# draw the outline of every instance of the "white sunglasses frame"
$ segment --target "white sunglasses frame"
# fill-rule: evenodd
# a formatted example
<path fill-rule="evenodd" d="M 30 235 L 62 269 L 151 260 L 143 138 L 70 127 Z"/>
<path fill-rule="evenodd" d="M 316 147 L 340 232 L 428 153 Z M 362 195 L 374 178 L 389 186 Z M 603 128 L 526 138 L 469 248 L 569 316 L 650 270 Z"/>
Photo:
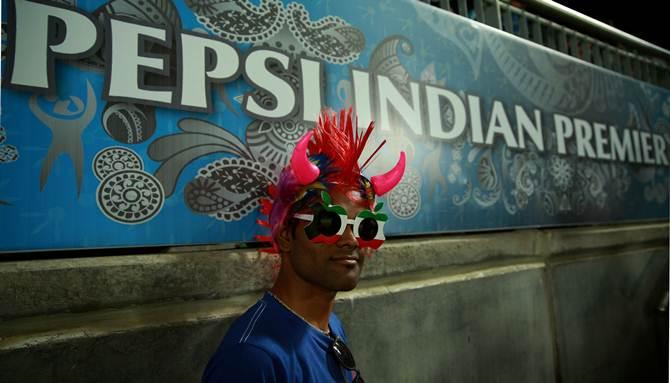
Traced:
<path fill-rule="evenodd" d="M 334 236 L 342 236 L 348 225 L 352 225 L 352 232 L 355 238 L 360 238 L 358 234 L 358 230 L 361 223 L 364 219 L 370 217 L 362 217 L 358 216 L 353 219 L 348 218 L 348 216 L 341 214 L 337 214 L 340 218 L 341 225 L 337 233 L 334 234 Z M 376 220 L 378 225 L 377 233 L 373 240 L 385 240 L 384 231 L 384 226 L 385 222 L 383 221 Z M 296 213 L 292 217 L 308 222 L 313 222 L 314 218 L 314 214 L 304 214 Z"/>

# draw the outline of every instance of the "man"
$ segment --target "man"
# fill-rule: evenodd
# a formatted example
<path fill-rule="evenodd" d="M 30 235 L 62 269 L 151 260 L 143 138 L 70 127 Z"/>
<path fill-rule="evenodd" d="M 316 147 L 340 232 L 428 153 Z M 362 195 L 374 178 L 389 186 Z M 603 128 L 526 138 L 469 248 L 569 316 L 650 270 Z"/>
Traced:
<path fill-rule="evenodd" d="M 272 250 L 281 256 L 281 266 L 273 287 L 253 306 L 234 322 L 204 372 L 203 382 L 364 382 L 346 345 L 343 327 L 332 310 L 337 291 L 351 291 L 357 284 L 366 256 L 384 242 L 383 227 L 387 217 L 380 211 L 382 204 L 376 203 L 375 195 L 380 196 L 392 189 L 401 180 L 405 166 L 405 154 L 401 153 L 398 164 L 388 173 L 367 179 L 361 175 L 361 171 L 382 145 L 360 167 L 358 161 L 373 128 L 372 122 L 363 135 L 359 135 L 353 127 L 351 113 L 341 111 L 339 117 L 324 113 L 314 130 L 307 133 L 297 144 L 289 164 L 282 172 L 277 185 L 270 188 L 271 201 L 263 201 L 262 212 L 269 215 L 269 222 L 260 221 L 261 225 L 272 228 Z"/>

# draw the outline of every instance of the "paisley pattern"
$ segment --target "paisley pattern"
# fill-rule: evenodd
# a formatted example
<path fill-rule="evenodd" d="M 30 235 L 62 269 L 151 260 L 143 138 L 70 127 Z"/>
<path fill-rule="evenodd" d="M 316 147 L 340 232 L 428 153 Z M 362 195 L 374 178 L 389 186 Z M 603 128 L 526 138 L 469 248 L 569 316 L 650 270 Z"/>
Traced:
<path fill-rule="evenodd" d="M 385 39 L 376 46 L 372 54 L 368 67 L 370 72 L 382 74 L 390 78 L 403 96 L 409 100 L 411 96 L 409 86 L 409 82 L 411 78 L 409 73 L 402 63 L 399 57 L 399 51 L 408 56 L 414 54 L 414 49 L 409 39 L 403 36 L 392 36 Z"/>
<path fill-rule="evenodd" d="M 178 178 L 187 165 L 198 158 L 215 154 L 230 154 L 236 157 L 220 158 L 199 171 L 195 179 L 189 182 L 184 191 L 184 199 L 192 211 L 227 221 L 239 220 L 259 205 L 259 199 L 265 195 L 268 182 L 276 179 L 280 169 L 286 164 L 297 140 L 307 131 L 308 127 L 301 119 L 302 111 L 298 107 L 292 117 L 279 121 L 254 120 L 246 126 L 246 144 L 226 130 L 207 121 L 187 118 L 177 124 L 182 132 L 160 137 L 149 145 L 148 154 L 152 159 L 161 163 L 155 174 L 169 196 L 174 193 Z M 199 22 L 208 30 L 226 40 L 277 49 L 296 57 L 300 55 L 319 58 L 328 62 L 342 64 L 354 61 L 365 46 L 363 33 L 340 18 L 329 16 L 313 23 L 303 6 L 292 2 L 285 11 L 280 0 L 261 0 L 258 7 L 247 0 L 187 0 L 186 4 L 195 14 Z M 292 66 L 287 70 L 271 61 L 269 69 L 301 92 L 299 60 L 292 60 Z M 278 104 L 273 95 L 262 89 L 255 89 L 251 95 L 263 108 L 272 109 Z"/>
<path fill-rule="evenodd" d="M 93 13 L 101 17 L 103 14 L 123 17 L 152 24 L 181 29 L 181 20 L 178 12 L 171 0 L 111 0 Z"/>
<path fill-rule="evenodd" d="M 267 187 L 271 182 L 276 183 L 279 171 L 289 159 L 282 147 L 287 146 L 287 140 L 291 142 L 297 141 L 305 129 L 304 125 L 287 129 L 291 125 L 285 122 L 252 122 L 247 128 L 247 136 L 251 142 L 248 146 L 222 127 L 203 120 L 187 118 L 180 121 L 178 125 L 183 132 L 161 137 L 153 142 L 149 148 L 149 157 L 162 163 L 156 172 L 156 177 L 165 186 L 167 195 L 173 194 L 179 176 L 187 165 L 198 158 L 214 154 L 227 154 L 235 156 L 218 159 L 198 171 L 197 176 L 187 184 L 184 190 L 184 201 L 193 212 L 209 215 L 219 220 L 232 221 L 242 219 L 258 206 L 260 198 L 267 196 Z"/>
<path fill-rule="evenodd" d="M 624 199 L 631 183 L 631 177 L 625 164 L 605 163 L 589 160 L 576 161 L 571 157 L 552 155 L 541 157 L 535 151 L 517 153 L 504 146 L 500 147 L 483 149 L 473 146 L 469 151 L 465 165 L 460 165 L 460 160 L 450 167 L 450 183 L 456 175 L 451 169 L 458 165 L 458 174 L 462 173 L 461 166 L 471 170 L 475 164 L 477 183 L 466 178 L 465 190 L 460 194 L 452 195 L 452 203 L 458 207 L 472 201 L 482 208 L 488 208 L 502 201 L 504 207 L 509 214 L 514 215 L 534 204 L 541 206 L 547 215 L 580 215 L 588 211 L 605 209 L 608 205 Z M 567 150 L 576 151 L 573 146 Z M 499 170 L 495 164 L 501 164 Z M 655 191 L 650 193 L 656 195 Z"/>
<path fill-rule="evenodd" d="M 314 57 L 313 53 L 303 46 L 292 32 L 289 30 L 288 25 L 285 24 L 278 33 L 277 33 L 260 43 L 257 43 L 253 46 L 261 46 L 265 48 L 270 48 L 277 49 L 296 58 L 301 56 L 308 57 Z"/>
<path fill-rule="evenodd" d="M 415 149 L 411 139 L 404 134 L 408 129 L 398 128 L 393 131 L 393 136 L 388 140 L 396 143 L 391 151 L 395 152 L 404 151 L 408 153 L 407 166 L 403 177 L 398 185 L 387 194 L 391 214 L 400 219 L 409 219 L 418 214 L 421 206 L 421 193 L 422 183 L 421 172 L 411 165 Z M 411 79 L 410 73 L 401 61 L 399 54 L 411 55 L 415 52 L 410 40 L 403 36 L 395 35 L 385 39 L 376 46 L 371 55 L 368 67 L 371 72 L 380 74 L 388 77 L 403 96 L 407 99 L 411 98 L 409 83 Z M 439 181 L 441 170 L 432 163 L 428 165 L 430 181 Z M 395 126 L 405 126 L 405 121 L 391 113 L 391 124 Z M 372 99 L 378 101 L 377 88 L 374 84 L 371 88 L 373 94 Z M 385 171 L 376 166 L 372 173 Z M 438 159 L 440 152 L 436 152 Z"/>
<path fill-rule="evenodd" d="M 668 185 L 670 185 L 670 174 L 666 169 L 643 166 L 634 170 L 634 175 L 637 181 L 643 184 L 643 191 L 642 195 L 647 202 L 660 204 L 665 203 L 668 198 Z M 657 119 L 653 124 L 653 128 L 658 133 L 665 132 L 664 137 L 666 143 L 666 147 L 670 146 L 670 133 L 667 132 L 670 125 L 670 97 L 663 100 L 653 91 L 643 89 L 648 104 L 657 105 L 661 113 Z M 647 115 L 644 110 L 640 110 L 636 105 L 629 103 L 628 108 L 628 120 L 626 127 L 630 129 L 645 131 L 649 132 L 652 130 L 652 122 L 642 117 Z"/>
<path fill-rule="evenodd" d="M 277 179 L 272 171 L 254 161 L 240 158 L 224 158 L 213 162 L 199 170 L 197 177 L 187 185 L 184 194 L 185 201 L 188 207 L 198 213 L 203 213 L 224 221 L 232 221 L 241 219 L 259 206 L 259 199 L 267 194 L 265 190 L 270 183 L 276 184 Z"/>
<path fill-rule="evenodd" d="M 280 120 L 269 121 L 263 120 L 254 120 L 246 127 L 246 138 L 248 147 L 256 160 L 270 169 L 278 173 L 283 166 L 288 163 L 289 156 L 298 140 L 308 129 L 309 124 L 302 120 L 302 105 L 298 105 L 290 117 Z M 287 70 L 274 63 L 269 65 L 269 69 L 289 83 L 300 93 L 302 87 L 299 64 L 298 60 L 293 60 L 291 67 Z M 258 103 L 268 109 L 276 108 L 276 99 L 262 89 L 256 89 L 252 94 Z"/>
<path fill-rule="evenodd" d="M 644 184 L 644 198 L 651 203 L 665 203 L 670 176 L 659 174 L 652 167 L 641 167 L 631 173 L 629 165 L 618 163 L 606 163 L 578 157 L 575 142 L 568 142 L 567 155 L 554 154 L 556 137 L 550 132 L 545 154 L 541 155 L 533 145 L 520 154 L 501 145 L 490 148 L 474 146 L 468 134 L 451 143 L 451 162 L 447 174 L 448 182 L 456 186 L 450 201 L 457 207 L 471 202 L 482 208 L 489 208 L 501 203 L 510 215 L 518 214 L 530 207 L 539 207 L 549 216 L 578 217 L 585 214 L 600 214 L 614 204 L 625 202 L 634 176 L 637 182 Z M 623 104 L 624 84 L 620 77 L 612 77 L 588 67 L 580 67 L 573 62 L 556 60 L 546 52 L 522 47 L 518 49 L 503 49 L 498 36 L 487 33 L 487 42 L 507 80 L 528 100 L 546 109 L 570 115 L 594 111 L 621 114 L 615 106 Z M 640 117 L 649 114 L 650 110 L 640 111 L 636 105 L 629 104 L 626 128 L 652 132 L 651 122 Z M 657 105 L 662 115 L 665 102 L 650 87 L 642 88 L 640 105 Z M 662 132 L 670 123 L 663 116 L 653 124 L 655 132 Z M 665 107 L 670 117 L 670 106 Z M 666 140 L 670 144 L 670 134 Z"/>
<path fill-rule="evenodd" d="M 278 172 L 284 165 L 288 163 L 290 156 L 296 143 L 308 130 L 308 125 L 302 121 L 295 122 L 290 120 L 274 121 L 267 121 L 255 120 L 248 125 L 246 131 L 247 142 L 253 155 L 260 164 L 263 164 L 273 171 Z"/>
<path fill-rule="evenodd" d="M 498 175 L 494 165 L 491 159 L 490 151 L 486 151 L 484 155 L 480 158 L 479 163 L 477 170 L 477 176 L 479 183 L 484 190 L 495 190 L 498 186 Z"/>
<path fill-rule="evenodd" d="M 594 70 L 592 79 L 593 85 L 591 107 L 596 111 L 602 113 L 615 111 L 623 104 L 626 93 L 623 78 L 618 76 L 608 76 L 602 72 Z"/>
<path fill-rule="evenodd" d="M 162 163 L 156 171 L 155 175 L 165 189 L 166 196 L 171 196 L 174 192 L 178 177 L 186 166 L 197 158 L 217 153 L 228 153 L 249 159 L 253 159 L 253 155 L 246 146 L 235 136 L 223 128 L 204 120 L 186 118 L 179 121 L 178 126 L 182 132 L 161 137 L 153 141 L 149 147 L 148 156 L 154 160 Z"/>
<path fill-rule="evenodd" d="M 362 32 L 339 17 L 328 16 L 316 21 L 310 20 L 309 14 L 302 4 L 290 3 L 285 10 L 280 0 L 262 0 L 257 7 L 248 0 L 187 0 L 186 4 L 194 13 L 201 24 L 208 30 L 224 39 L 234 42 L 246 43 L 278 49 L 295 57 L 303 55 L 336 64 L 345 64 L 356 60 L 365 46 L 365 37 Z"/>
<path fill-rule="evenodd" d="M 557 60 L 555 54 L 539 49 L 530 49 L 529 45 L 521 44 L 511 45 L 502 34 L 485 33 L 486 41 L 491 50 L 492 56 L 511 85 L 524 95 L 528 101 L 544 110 L 574 115 L 578 115 L 590 107 L 594 99 L 595 88 L 594 81 L 594 68 L 569 60 Z"/>
<path fill-rule="evenodd" d="M 472 197 L 479 206 L 486 208 L 492 206 L 497 203 L 502 195 L 502 185 L 499 179 L 499 174 L 493 162 L 490 157 L 490 153 L 485 153 L 479 161 L 479 165 L 477 169 L 478 181 L 479 181 L 478 185 L 473 187 Z"/>
<path fill-rule="evenodd" d="M 18 150 L 15 146 L 9 144 L 0 146 L 0 164 L 3 164 L 13 162 L 19 159 L 19 155 Z"/>
<path fill-rule="evenodd" d="M 287 10 L 288 16 L 287 22 L 289 29 L 302 45 L 315 56 L 321 59 L 332 63 L 343 64 L 355 61 L 365 46 L 365 37 L 363 33 L 340 18 L 335 16 L 328 16 L 314 22 L 310 21 L 309 15 L 302 4 L 296 3 L 290 3 Z"/>
<path fill-rule="evenodd" d="M 199 171 L 195 179 L 189 182 L 184 191 L 184 199 L 192 211 L 227 221 L 239 220 L 258 206 L 259 199 L 265 195 L 268 182 L 276 179 L 280 169 L 286 164 L 297 140 L 309 129 L 301 117 L 303 111 L 297 108 L 292 117 L 279 121 L 254 120 L 246 126 L 246 144 L 223 128 L 206 121 L 194 119 L 183 119 L 178 124 L 182 132 L 158 138 L 149 146 L 148 155 L 161 164 L 155 174 L 169 196 L 174 193 L 178 178 L 187 165 L 198 158 L 218 153 L 236 156 L 218 159 Z M 195 14 L 199 22 L 213 33 L 227 40 L 278 49 L 295 57 L 302 54 L 342 65 L 355 60 L 365 45 L 363 33 L 339 18 L 330 16 L 315 22 L 310 21 L 309 15 L 302 5 L 291 3 L 285 11 L 280 0 L 262 0 L 258 6 L 244 0 L 187 0 L 186 4 Z M 276 63 L 270 63 L 270 70 L 289 83 L 300 93 L 301 87 L 299 60 L 292 60 L 292 66 L 287 70 Z M 278 104 L 274 96 L 263 89 L 255 89 L 251 95 L 263 108 L 272 109 Z"/>
<path fill-rule="evenodd" d="M 528 152 L 516 153 L 504 147 L 502 158 L 502 181 L 510 187 L 504 188 L 502 197 L 505 209 L 510 214 L 516 214 L 519 210 L 523 210 L 527 208 L 537 189 L 535 178 L 539 170 L 538 164 L 539 158 L 536 152 Z"/>
<path fill-rule="evenodd" d="M 223 128 L 206 121 L 194 119 L 182 119 L 178 125 L 182 132 L 157 138 L 149 147 L 148 153 L 152 160 L 162 162 L 155 174 L 169 196 L 174 193 L 178 178 L 187 165 L 198 158 L 215 154 L 229 154 L 235 156 L 218 159 L 199 171 L 197 177 L 188 183 L 184 191 L 184 198 L 191 211 L 209 215 L 223 221 L 232 221 L 241 219 L 258 206 L 260 198 L 265 196 L 268 182 L 275 182 L 280 169 L 286 164 L 297 140 L 307 131 L 308 127 L 301 117 L 303 111 L 297 107 L 293 115 L 281 121 L 253 120 L 246 128 L 246 144 Z M 363 33 L 338 17 L 329 16 L 312 23 L 307 12 L 301 4 L 291 3 L 285 10 L 280 0 L 261 0 L 258 7 L 247 0 L 187 0 L 186 4 L 195 14 L 198 20 L 207 30 L 230 41 L 278 49 L 296 58 L 300 55 L 318 58 L 332 63 L 343 64 L 357 59 L 365 44 Z M 286 70 L 277 63 L 271 62 L 269 69 L 301 92 L 299 60 L 292 60 L 290 69 Z M 277 100 L 264 89 L 256 89 L 251 93 L 257 103 L 267 109 L 276 108 Z"/>
<path fill-rule="evenodd" d="M 430 8 L 417 2 L 415 6 L 418 18 L 424 23 L 431 28 L 432 32 L 441 39 L 455 45 L 458 48 L 457 53 L 465 57 L 471 68 L 473 77 L 476 80 L 479 76 L 481 70 L 482 56 L 485 45 L 479 26 L 475 21 L 467 21 L 456 23 L 447 18 L 435 17 L 434 11 Z"/>
<path fill-rule="evenodd" d="M 416 136 L 402 125 L 405 121 L 391 110 L 393 135 L 365 175 L 378 174 L 389 169 L 400 146 L 408 152 L 407 172 L 398 187 L 384 197 L 385 204 L 399 220 L 388 228 L 397 233 L 425 230 L 465 230 L 520 225 L 618 221 L 622 219 L 663 215 L 668 203 L 669 168 L 579 159 L 571 146 L 566 155 L 557 155 L 552 136 L 552 112 L 660 135 L 670 147 L 670 98 L 666 90 L 592 67 L 574 65 L 574 60 L 537 47 L 526 49 L 518 39 L 509 38 L 486 27 L 415 2 L 387 0 L 367 2 L 303 1 L 304 6 L 288 0 L 189 0 L 179 3 L 168 0 L 99 0 L 93 15 L 99 20 L 112 15 L 150 25 L 203 34 L 233 43 L 243 56 L 257 47 L 281 51 L 290 57 L 291 67 L 285 69 L 271 60 L 267 63 L 272 74 L 291 84 L 301 95 L 300 57 L 318 60 L 323 68 L 323 103 L 337 108 L 354 104 L 351 68 L 369 72 L 373 117 L 378 118 L 376 74 L 386 75 L 405 98 L 410 99 L 410 83 L 431 84 L 458 92 L 467 105 L 469 96 L 479 96 L 483 130 L 488 127 L 492 100 L 501 100 L 509 114 L 517 105 L 529 112 L 540 108 L 546 149 L 540 153 L 526 140 L 526 148 L 511 151 L 500 144 L 475 147 L 467 130 L 459 139 L 447 142 L 431 138 L 427 126 Z M 311 127 L 299 109 L 282 121 L 261 121 L 249 116 L 234 101 L 250 94 L 269 110 L 278 104 L 273 95 L 240 77 L 232 82 L 212 84 L 213 114 L 104 101 L 104 74 L 88 72 L 105 66 L 102 55 L 79 60 L 98 61 L 98 68 L 77 68 L 71 60 L 57 68 L 55 82 L 60 92 L 48 97 L 3 88 L 3 124 L 8 131 L 0 130 L 0 211 L 10 217 L 20 210 L 31 238 L 26 247 L 49 245 L 47 241 L 95 246 L 138 245 L 150 237 L 153 243 L 223 240 L 249 240 L 252 233 L 242 232 L 255 219 L 253 211 L 266 192 L 266 186 L 286 163 L 298 138 Z M 97 238 L 93 225 L 80 225 L 77 230 L 63 230 L 71 215 L 114 229 L 112 235 Z M 173 39 L 170 51 L 170 74 L 161 85 L 179 92 L 176 76 L 178 50 Z M 457 108 L 441 98 L 439 111 L 446 131 L 455 125 Z M 183 219 L 189 231 L 170 232 L 174 219 Z M 146 53 L 167 54 L 167 48 L 149 42 Z M 7 25 L 2 23 L 2 58 L 7 52 Z M 74 195 L 74 186 L 83 199 L 72 205 L 66 200 Z M 379 128 L 370 141 L 379 141 L 386 132 Z M 150 225 L 128 229 L 125 225 L 152 221 Z M 245 220 L 240 224 L 222 224 L 216 221 Z M 53 0 L 60 4 L 76 4 L 77 0 Z M 90 12 L 92 7 L 80 2 L 81 12 Z M 96 198 L 100 209 L 87 209 Z M 25 179 L 35 188 L 20 188 Z M 21 129 L 26 122 L 37 130 Z M 88 87 L 94 88 L 93 98 L 88 98 Z M 421 108 L 423 124 L 428 111 Z"/>
<path fill-rule="evenodd" d="M 6 55 L 7 41 L 8 35 L 6 30 L 7 26 L 6 22 L 2 22 L 1 25 L 1 38 L 0 51 L 1 53 L 0 60 L 4 60 Z"/>
<path fill-rule="evenodd" d="M 281 0 L 261 0 L 260 6 L 256 6 L 247 0 L 187 0 L 186 4 L 196 15 L 199 22 L 215 34 L 224 39 L 231 41 L 243 43 L 253 43 L 266 40 L 278 32 L 286 21 Z"/>
<path fill-rule="evenodd" d="M 6 138 L 7 140 L 7 135 L 4 127 L 0 126 L 0 164 L 3 164 L 13 162 L 19 160 L 19 152 L 17 148 L 13 145 L 5 144 Z"/>
<path fill-rule="evenodd" d="M 268 69 L 274 74 L 292 86 L 296 90 L 299 95 L 302 91 L 302 81 L 300 77 L 300 69 L 298 60 L 292 60 L 289 69 L 284 69 L 277 61 L 271 61 L 268 65 Z M 255 101 L 264 108 L 268 110 L 276 109 L 278 100 L 271 93 L 261 88 L 256 88 L 251 94 Z M 295 109 L 290 117 L 294 119 L 302 115 L 302 105 L 297 105 Z"/>

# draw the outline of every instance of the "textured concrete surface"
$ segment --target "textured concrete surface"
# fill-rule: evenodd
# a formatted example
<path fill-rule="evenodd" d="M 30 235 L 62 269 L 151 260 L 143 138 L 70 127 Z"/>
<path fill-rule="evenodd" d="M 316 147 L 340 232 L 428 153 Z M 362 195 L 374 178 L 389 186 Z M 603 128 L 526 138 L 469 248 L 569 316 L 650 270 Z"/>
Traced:
<path fill-rule="evenodd" d="M 258 298 L 260 294 L 252 294 L 217 300 L 147 305 L 118 310 L 107 310 L 88 313 L 44 316 L 0 323 L 0 382 L 188 382 L 197 382 L 207 360 L 234 319 Z"/>
<path fill-rule="evenodd" d="M 667 313 L 660 313 L 657 308 L 663 294 L 668 288 L 668 248 L 658 248 L 643 251 L 623 252 L 613 256 L 600 257 L 588 260 L 575 259 L 551 265 L 552 287 L 555 305 L 559 355 L 561 363 L 561 374 L 565 382 L 667 382 L 667 332 L 661 331 L 667 324 Z"/>
<path fill-rule="evenodd" d="M 231 317 L 223 317 L 216 320 L 201 320 L 177 324 L 129 329 L 56 340 L 45 340 L 36 344 L 14 349 L 0 349 L 0 381 L 8 383 L 15 382 L 47 383 L 52 382 L 84 383 L 97 382 L 197 382 L 207 359 L 232 321 Z"/>
<path fill-rule="evenodd" d="M 401 382 L 486 381 L 494 375 L 499 382 L 550 381 L 553 370 L 551 338 L 547 320 L 548 312 L 542 301 L 543 290 L 542 263 L 519 265 L 500 265 L 481 268 L 440 269 L 364 282 L 358 289 L 339 297 L 336 310 L 346 325 L 353 350 L 370 381 Z M 205 364 L 233 319 L 257 299 L 257 293 L 219 300 L 148 305 L 128 309 L 76 314 L 44 316 L 3 322 L 0 343 L 0 382 L 123 382 L 134 381 L 193 382 L 198 380 Z M 481 363 L 489 364 L 488 372 L 474 368 Z M 503 358 L 499 355 L 501 346 L 507 349 Z M 518 368 L 519 361 L 523 361 L 524 368 Z"/>
<path fill-rule="evenodd" d="M 178 299 L 188 300 L 221 298 L 260 290 L 272 285 L 277 258 L 266 254 L 260 255 L 254 250 L 241 251 L 237 250 L 220 251 L 209 248 L 200 253 L 189 247 L 184 249 L 174 248 L 171 253 L 140 255 L 133 255 L 0 263 L 0 290 L 9 294 L 0 294 L 0 319 L 63 312 L 77 312 L 108 308 L 119 308 L 129 305 L 161 302 Z M 490 259 L 500 259 L 532 255 L 536 231 L 493 233 L 482 235 L 464 235 L 437 238 L 391 241 L 367 262 L 363 278 L 372 278 L 451 265 L 472 263 Z"/>
<path fill-rule="evenodd" d="M 0 295 L 0 319 L 63 312 L 78 312 L 174 300 L 215 299 L 261 290 L 271 284 L 276 259 L 267 255 L 259 255 L 256 251 L 220 250 L 208 245 L 199 251 L 194 247 L 173 248 L 170 253 L 16 262 L 0 262 L 0 291 L 7 292 Z M 667 241 L 668 224 L 659 224 L 548 230 L 530 230 L 445 236 L 389 241 L 366 265 L 362 278 L 373 278 L 446 266 L 469 264 L 485 261 L 537 257 L 616 246 L 630 246 Z"/>
<path fill-rule="evenodd" d="M 345 325 L 352 350 L 364 376 L 374 382 L 515 382 L 554 382 L 554 376 L 552 336 L 549 323 L 549 310 L 544 299 L 544 282 L 542 265 L 535 265 L 486 269 L 449 276 L 434 275 L 427 280 L 384 285 L 376 294 L 369 292 L 363 296 L 355 294 L 349 299 L 344 299 L 338 304 L 337 311 Z"/>
<path fill-rule="evenodd" d="M 668 246 L 668 222 L 661 223 L 638 224 L 609 226 L 600 226 L 551 230 L 543 230 L 544 238 L 541 252 L 550 255 L 559 255 L 596 250 L 602 253 L 604 249 L 611 248 L 616 252 L 631 248 L 642 247 L 653 245 Z"/>
<path fill-rule="evenodd" d="M 0 263 L 0 291 L 8 292 L 0 295 L 0 319 L 63 312 L 78 312 L 109 308 L 119 308 L 134 304 L 144 304 L 181 299 L 185 300 L 221 298 L 260 290 L 272 284 L 274 257 L 250 251 L 226 251 L 222 252 L 193 252 L 82 258 Z"/>
<path fill-rule="evenodd" d="M 654 311 L 663 289 L 668 287 L 668 223 L 485 233 L 392 241 L 368 262 L 363 282 L 354 292 L 339 294 L 336 309 L 346 327 L 353 351 L 369 382 L 548 382 L 653 381 L 667 369 L 667 315 Z M 0 263 L 0 378 L 0 382 L 197 382 L 203 367 L 233 319 L 255 302 L 262 289 L 271 283 L 273 259 L 258 257 L 254 251 L 226 251 L 198 247 L 172 249 L 169 253 L 111 257 Z"/>

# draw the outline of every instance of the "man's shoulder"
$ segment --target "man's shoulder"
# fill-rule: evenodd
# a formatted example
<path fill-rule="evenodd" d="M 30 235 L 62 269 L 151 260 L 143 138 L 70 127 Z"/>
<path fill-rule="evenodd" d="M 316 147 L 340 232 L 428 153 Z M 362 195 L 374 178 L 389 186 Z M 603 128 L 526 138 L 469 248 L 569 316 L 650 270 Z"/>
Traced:
<path fill-rule="evenodd" d="M 286 314 L 277 308 L 275 304 L 265 297 L 251 307 L 232 324 L 223 341 L 224 345 L 231 346 L 237 344 L 243 344 L 250 345 L 263 350 L 272 356 L 278 353 L 282 353 L 291 342 L 292 333 L 290 323 L 286 319 Z"/>
<path fill-rule="evenodd" d="M 336 314 L 334 312 L 330 314 L 329 323 L 330 328 L 334 333 L 337 336 L 343 339 L 344 340 L 346 340 L 346 336 L 342 324 Z"/>
<path fill-rule="evenodd" d="M 251 344 L 245 343 L 222 345 L 209 362 L 203 374 L 202 381 L 206 383 L 213 382 L 222 382 L 227 381 L 231 378 L 257 382 L 282 382 L 286 380 L 282 365 L 265 350 Z"/>
<path fill-rule="evenodd" d="M 203 375 L 203 382 L 213 382 L 226 381 L 226 377 L 244 378 L 250 381 L 269 382 L 279 382 L 286 381 L 286 372 L 284 367 L 287 353 L 282 344 L 281 331 L 277 330 L 277 314 L 269 303 L 261 299 L 233 322 L 219 347 L 209 362 Z"/>
<path fill-rule="evenodd" d="M 219 377 L 232 376 L 242 379 L 237 381 L 272 382 L 305 381 L 331 381 L 330 376 L 339 376 L 339 370 L 332 371 L 328 365 L 326 355 L 330 347 L 331 339 L 306 323 L 270 296 L 266 295 L 244 313 L 232 324 L 215 354 L 210 361 L 203 377 L 203 382 L 218 382 Z M 332 331 L 340 338 L 345 338 L 340 321 L 333 313 L 329 322 Z"/>

